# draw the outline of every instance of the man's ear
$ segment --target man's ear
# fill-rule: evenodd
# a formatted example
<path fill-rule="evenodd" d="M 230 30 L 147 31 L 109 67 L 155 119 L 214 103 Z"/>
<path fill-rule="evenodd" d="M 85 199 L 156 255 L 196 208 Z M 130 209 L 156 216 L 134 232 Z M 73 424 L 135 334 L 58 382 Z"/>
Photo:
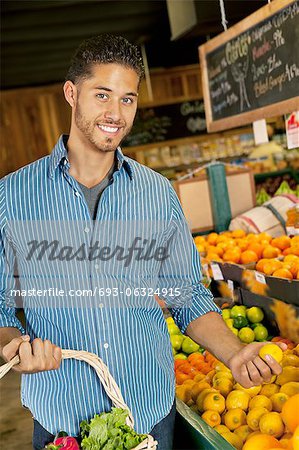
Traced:
<path fill-rule="evenodd" d="M 66 101 L 71 105 L 69 106 L 74 107 L 76 103 L 76 99 L 77 91 L 76 86 L 69 80 L 65 82 L 63 88 L 64 94 Z"/>

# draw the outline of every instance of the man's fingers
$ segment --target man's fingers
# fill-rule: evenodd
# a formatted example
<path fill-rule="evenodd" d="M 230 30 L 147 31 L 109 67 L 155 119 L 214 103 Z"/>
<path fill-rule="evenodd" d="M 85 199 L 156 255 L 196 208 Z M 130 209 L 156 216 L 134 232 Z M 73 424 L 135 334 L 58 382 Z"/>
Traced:
<path fill-rule="evenodd" d="M 62 357 L 62 352 L 60 347 L 54 346 L 53 347 L 53 357 L 56 362 L 56 367 L 54 368 L 58 368 L 60 365 Z"/>
<path fill-rule="evenodd" d="M 272 376 L 270 367 L 258 356 L 254 358 L 253 362 L 259 371 L 259 372 L 263 379 L 262 381 L 268 382 L 270 381 Z"/>
<path fill-rule="evenodd" d="M 265 360 L 267 364 L 270 368 L 273 374 L 278 375 L 282 372 L 282 368 L 278 362 L 270 355 L 266 354 L 268 355 L 265 355 Z"/>
<path fill-rule="evenodd" d="M 24 335 L 13 339 L 5 346 L 3 347 L 3 351 L 2 351 L 4 358 L 8 361 L 10 361 L 13 357 L 17 355 L 20 345 L 25 342 L 29 342 L 30 341 L 30 337 L 28 335 Z"/>
<path fill-rule="evenodd" d="M 247 364 L 248 373 L 251 380 L 254 385 L 258 385 L 262 384 L 263 380 L 259 371 L 256 365 L 251 361 L 250 360 Z"/>
<path fill-rule="evenodd" d="M 236 381 L 240 383 L 243 387 L 248 388 L 252 387 L 253 385 L 253 384 L 249 376 L 249 374 L 247 368 L 245 364 L 243 364 L 240 369 L 240 377 L 237 377 Z"/>

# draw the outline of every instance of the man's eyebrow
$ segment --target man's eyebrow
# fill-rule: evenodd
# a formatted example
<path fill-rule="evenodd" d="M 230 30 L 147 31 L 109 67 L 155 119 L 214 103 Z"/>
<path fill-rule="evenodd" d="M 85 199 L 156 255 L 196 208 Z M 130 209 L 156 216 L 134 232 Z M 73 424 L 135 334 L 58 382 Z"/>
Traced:
<path fill-rule="evenodd" d="M 112 89 L 102 86 L 98 86 L 94 89 L 105 91 L 108 92 L 112 92 Z M 131 96 L 138 97 L 138 94 L 135 92 L 129 92 L 123 95 L 127 96 Z"/>

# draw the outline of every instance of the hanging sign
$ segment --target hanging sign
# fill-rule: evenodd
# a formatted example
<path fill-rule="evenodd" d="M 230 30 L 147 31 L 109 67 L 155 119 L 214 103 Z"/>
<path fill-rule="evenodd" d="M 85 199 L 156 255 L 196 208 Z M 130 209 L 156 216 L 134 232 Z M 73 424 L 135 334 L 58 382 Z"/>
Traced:
<path fill-rule="evenodd" d="M 205 108 L 208 132 L 213 132 L 248 124 L 260 119 L 288 113 L 299 109 L 299 53 L 298 49 L 299 35 L 299 0 L 274 0 L 228 30 L 199 47 Z"/>

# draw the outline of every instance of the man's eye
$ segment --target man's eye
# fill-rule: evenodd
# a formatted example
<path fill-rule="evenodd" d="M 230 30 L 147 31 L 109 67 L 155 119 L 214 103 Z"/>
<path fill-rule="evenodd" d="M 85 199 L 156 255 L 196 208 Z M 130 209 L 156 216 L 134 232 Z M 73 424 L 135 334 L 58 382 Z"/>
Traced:
<path fill-rule="evenodd" d="M 96 95 L 97 98 L 102 99 L 107 99 L 108 97 L 108 95 L 103 93 L 100 93 Z"/>
<path fill-rule="evenodd" d="M 122 99 L 123 103 L 128 104 L 132 104 L 133 103 L 133 99 L 128 97 L 126 97 Z"/>

